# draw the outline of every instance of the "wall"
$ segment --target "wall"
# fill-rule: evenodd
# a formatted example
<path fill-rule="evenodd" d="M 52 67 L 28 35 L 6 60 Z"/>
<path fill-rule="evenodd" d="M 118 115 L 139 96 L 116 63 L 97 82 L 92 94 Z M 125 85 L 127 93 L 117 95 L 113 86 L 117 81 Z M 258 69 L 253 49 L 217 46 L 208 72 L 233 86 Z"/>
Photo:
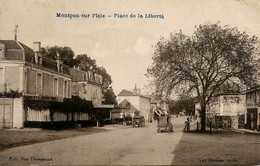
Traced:
<path fill-rule="evenodd" d="M 140 111 L 139 109 L 141 116 L 142 114 L 145 118 L 145 120 L 146 120 L 150 119 L 151 115 L 150 117 L 150 99 L 142 97 L 140 97 Z"/>
<path fill-rule="evenodd" d="M 232 116 L 236 116 L 241 114 L 245 114 L 246 110 L 246 96 L 244 95 L 220 95 L 222 96 L 214 97 L 212 100 L 209 104 L 208 107 L 208 112 L 214 113 L 213 114 L 213 115 L 217 115 Z"/>
<path fill-rule="evenodd" d="M 83 83 L 73 82 L 72 85 L 72 93 L 73 95 L 77 95 L 81 98 L 85 100 L 92 101 L 93 105 L 96 106 L 101 105 L 102 103 L 102 90 L 101 85 L 94 84 L 88 83 Z"/>
<path fill-rule="evenodd" d="M 13 110 L 13 128 L 23 128 L 23 122 L 25 114 L 24 115 L 23 103 L 23 99 L 21 98 L 16 98 L 14 99 L 13 100 L 13 105 L 14 103 Z"/>
<path fill-rule="evenodd" d="M 15 66 L 6 66 L 5 69 L 5 82 L 7 85 L 7 91 L 12 90 L 10 89 L 14 90 L 18 90 L 19 92 L 20 80 L 20 68 Z"/>
<path fill-rule="evenodd" d="M 10 122 L 10 125 L 9 123 L 8 127 L 13 128 L 22 128 L 23 126 L 24 115 L 23 104 L 23 99 L 21 98 L 13 98 L 15 99 L 9 98 L 0 98 L 0 119 L 0 123 L 4 123 L 2 121 L 3 116 L 5 117 L 6 121 Z M 4 112 L 3 108 L 4 110 L 5 108 L 5 115 L 3 115 Z M 2 125 L 3 124 L 0 124 L 0 128 Z"/>
<path fill-rule="evenodd" d="M 71 98 L 71 80 L 70 78 L 53 72 L 53 73 L 45 71 L 40 69 L 34 68 L 33 69 L 29 68 L 25 68 L 25 82 L 27 82 L 26 91 L 26 95 L 41 95 L 50 97 Z M 54 78 L 56 80 L 57 78 L 57 83 L 55 86 L 54 82 Z M 65 89 L 65 81 L 67 82 L 66 87 Z"/>

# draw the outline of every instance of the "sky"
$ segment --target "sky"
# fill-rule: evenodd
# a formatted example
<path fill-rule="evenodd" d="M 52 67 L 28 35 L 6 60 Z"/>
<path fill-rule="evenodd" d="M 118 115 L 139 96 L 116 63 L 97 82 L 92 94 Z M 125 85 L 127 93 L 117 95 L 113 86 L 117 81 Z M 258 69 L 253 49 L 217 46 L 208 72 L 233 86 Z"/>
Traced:
<path fill-rule="evenodd" d="M 239 31 L 244 31 L 250 35 L 255 35 L 260 37 L 260 1 L 256 0 L 167 0 L 160 1 L 156 0 L 56 0 L 0 0 L 0 40 L 10 40 L 14 39 L 14 27 L 17 23 L 19 26 L 18 40 L 32 48 L 35 41 L 40 41 L 43 47 L 50 46 L 70 46 L 76 55 L 81 54 L 86 54 L 95 59 L 98 66 L 103 66 L 112 77 L 113 82 L 112 85 L 116 95 L 123 89 L 133 90 L 136 83 L 138 88 L 141 88 L 143 93 L 150 92 L 147 88 L 149 81 L 145 75 L 148 67 L 152 65 L 152 55 L 154 51 L 154 47 L 161 37 L 169 38 L 170 33 L 176 33 L 181 29 L 183 33 L 190 35 L 195 29 L 196 25 L 207 23 L 215 23 L 219 20 L 221 25 L 229 25 L 233 27 L 238 27 Z M 57 17 L 57 13 L 66 14 L 90 14 L 89 18 L 80 17 L 76 18 L 61 17 Z M 138 14 L 145 15 L 145 14 L 162 15 L 164 19 L 160 18 L 138 18 Z M 103 18 L 92 18 L 92 14 L 101 14 L 106 16 Z M 128 15 L 128 18 L 120 18 L 114 17 L 115 14 L 124 15 Z M 131 14 L 135 15 L 135 18 L 130 18 Z"/>

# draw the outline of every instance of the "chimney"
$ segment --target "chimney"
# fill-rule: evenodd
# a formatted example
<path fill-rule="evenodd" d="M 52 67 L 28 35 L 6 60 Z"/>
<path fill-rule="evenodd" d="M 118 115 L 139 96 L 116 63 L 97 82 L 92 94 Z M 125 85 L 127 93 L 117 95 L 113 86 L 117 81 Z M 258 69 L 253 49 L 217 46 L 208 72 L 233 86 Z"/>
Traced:
<path fill-rule="evenodd" d="M 133 89 L 133 94 L 136 95 L 141 95 L 141 89 L 138 89 L 136 83 L 135 85 L 135 89 Z"/>
<path fill-rule="evenodd" d="M 57 51 L 56 53 L 57 57 L 56 63 L 57 61 L 57 70 L 63 72 L 63 62 L 60 58 L 60 55 Z"/>
<path fill-rule="evenodd" d="M 42 42 L 33 42 L 33 50 L 35 54 L 35 63 L 38 64 L 42 64 L 42 58 L 40 53 L 41 43 Z"/>

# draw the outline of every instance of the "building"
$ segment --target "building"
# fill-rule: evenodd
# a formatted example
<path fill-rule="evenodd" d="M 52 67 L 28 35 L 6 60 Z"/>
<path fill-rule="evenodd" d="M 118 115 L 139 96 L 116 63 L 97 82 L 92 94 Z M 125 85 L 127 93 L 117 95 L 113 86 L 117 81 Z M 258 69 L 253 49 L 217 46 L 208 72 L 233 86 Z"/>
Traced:
<path fill-rule="evenodd" d="M 221 93 L 223 94 L 219 94 L 212 97 L 211 101 L 207 104 L 206 109 L 206 123 L 208 126 L 211 122 L 214 127 L 219 128 L 236 129 L 244 126 L 245 122 L 246 104 L 246 98 L 245 94 L 237 93 Z M 199 102 L 195 102 L 195 115 L 200 116 L 200 113 L 201 107 Z"/>
<path fill-rule="evenodd" d="M 255 88 L 248 89 L 246 92 L 246 109 L 245 120 L 246 128 L 254 130 L 260 130 L 260 87 L 253 87 Z"/>
<path fill-rule="evenodd" d="M 144 116 L 144 117 L 147 122 L 151 120 L 149 119 L 152 119 L 153 115 L 150 108 L 150 97 L 145 96 L 141 94 L 141 89 L 137 89 L 136 86 L 134 90 L 133 88 L 133 91 L 126 90 L 124 89 L 118 94 L 117 99 L 118 103 L 120 103 L 124 100 L 126 100 L 130 102 L 139 112 L 140 110 L 140 115 Z"/>
<path fill-rule="evenodd" d="M 151 113 L 152 114 L 154 115 L 154 113 L 158 116 L 166 115 L 167 114 L 168 116 L 169 112 L 169 105 L 166 101 L 162 100 L 159 100 L 151 99 L 150 103 Z M 155 119 L 156 119 L 155 117 L 150 120 L 151 122 Z"/>
<path fill-rule="evenodd" d="M 102 76 L 99 74 L 95 73 L 91 71 L 84 71 L 74 68 L 70 68 L 70 73 L 72 77 L 72 95 L 77 96 L 85 100 L 92 101 L 92 102 L 94 106 L 98 106 L 102 105 L 103 94 L 102 93 Z"/>
<path fill-rule="evenodd" d="M 70 68 L 70 73 L 72 77 L 72 96 L 79 96 L 81 99 L 92 102 L 94 109 L 95 114 L 94 116 L 97 121 L 97 127 L 98 125 L 98 120 L 103 120 L 107 118 L 110 118 L 110 110 L 114 108 L 114 105 L 106 105 L 102 104 L 103 97 L 102 88 L 102 77 L 101 75 L 90 70 L 88 71 L 84 71 L 74 68 Z M 86 113 L 84 113 L 84 119 L 81 118 L 80 120 L 89 120 L 89 115 Z M 80 114 L 79 117 L 83 117 Z"/>
<path fill-rule="evenodd" d="M 42 110 L 38 110 L 29 108 L 24 109 L 24 105 L 25 100 L 33 101 L 36 103 L 39 101 L 43 101 L 62 102 L 66 99 L 71 99 L 71 77 L 69 71 L 69 67 L 63 64 L 62 60 L 51 60 L 42 55 L 40 50 L 41 46 L 41 42 L 33 42 L 33 49 L 18 41 L 14 40 L 0 40 L 0 93 L 5 94 L 11 93 L 16 94 L 14 93 L 20 94 L 20 98 L 0 98 L 0 112 L 1 110 L 0 119 L 0 127 L 16 127 L 18 128 L 23 127 L 23 122 L 32 121 L 51 121 L 50 110 L 46 109 Z M 62 120 L 67 118 L 66 114 L 58 116 L 56 112 L 52 117 L 60 117 L 53 120 Z"/>
<path fill-rule="evenodd" d="M 228 116 L 235 116 L 244 115 L 246 111 L 246 98 L 245 94 L 239 94 L 241 93 L 236 94 L 232 93 L 233 94 L 220 94 L 216 96 L 214 96 L 210 102 L 209 101 L 207 112 L 213 114 L 213 115 Z"/>
<path fill-rule="evenodd" d="M 110 117 L 112 120 L 117 119 L 123 118 L 127 116 L 129 116 L 133 117 L 137 115 L 139 115 L 140 111 L 137 110 L 130 102 L 125 99 L 126 100 L 124 100 L 119 104 L 118 105 L 118 106 L 111 110 Z"/>

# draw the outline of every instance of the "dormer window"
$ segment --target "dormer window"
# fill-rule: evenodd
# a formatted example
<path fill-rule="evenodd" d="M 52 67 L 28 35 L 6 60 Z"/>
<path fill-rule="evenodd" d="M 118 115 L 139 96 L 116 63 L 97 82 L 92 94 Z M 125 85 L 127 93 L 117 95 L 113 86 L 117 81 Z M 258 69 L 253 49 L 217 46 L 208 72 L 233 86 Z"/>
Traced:
<path fill-rule="evenodd" d="M 4 57 L 3 50 L 4 49 L 0 48 L 0 58 L 3 58 Z"/>
<path fill-rule="evenodd" d="M 0 58 L 5 58 L 5 45 L 0 43 Z"/>

